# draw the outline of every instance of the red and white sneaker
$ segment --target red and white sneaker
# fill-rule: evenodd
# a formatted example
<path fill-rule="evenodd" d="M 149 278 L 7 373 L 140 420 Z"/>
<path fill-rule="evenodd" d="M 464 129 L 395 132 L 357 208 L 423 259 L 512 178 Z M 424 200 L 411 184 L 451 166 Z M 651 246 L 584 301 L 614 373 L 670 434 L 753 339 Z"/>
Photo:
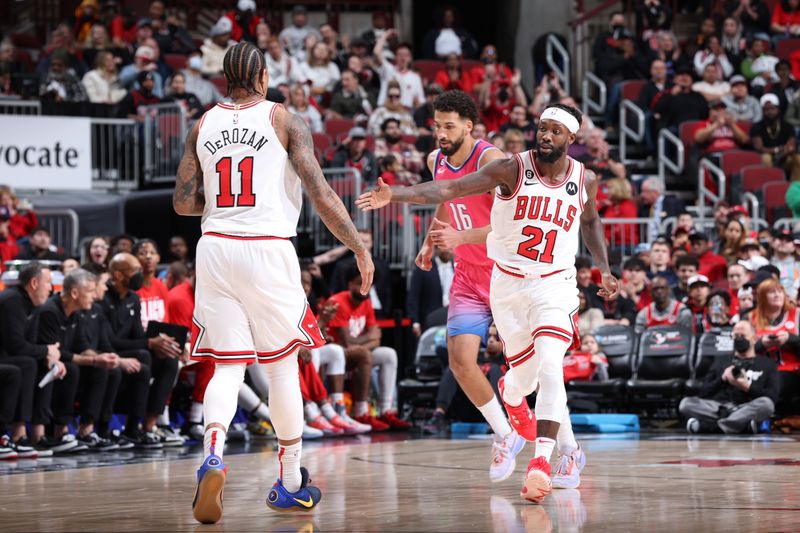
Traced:
<path fill-rule="evenodd" d="M 340 436 L 344 434 L 344 430 L 331 424 L 331 423 L 321 415 L 311 421 L 307 422 L 308 426 L 318 430 L 322 431 L 325 437 L 336 436 Z"/>
<path fill-rule="evenodd" d="M 545 457 L 541 456 L 531 460 L 525 477 L 524 484 L 519 495 L 524 499 L 536 503 L 540 503 L 552 491 L 551 472 L 551 468 L 548 461 Z"/>
<path fill-rule="evenodd" d="M 343 430 L 344 433 L 348 435 L 354 435 L 366 433 L 372 430 L 371 426 L 357 422 L 344 415 L 345 416 L 337 415 L 329 419 L 330 424 Z"/>
<path fill-rule="evenodd" d="M 387 411 L 381 415 L 378 419 L 392 428 L 390 429 L 395 429 L 406 430 L 411 428 L 412 424 L 399 418 L 396 413 L 391 411 Z"/>
<path fill-rule="evenodd" d="M 379 432 L 389 430 L 390 426 L 379 419 L 368 414 L 363 415 L 354 417 L 354 420 L 362 424 L 369 425 L 372 429 L 373 432 Z"/>
<path fill-rule="evenodd" d="M 501 399 L 509 416 L 509 422 L 516 432 L 526 440 L 531 442 L 535 442 L 537 435 L 537 428 L 535 416 L 529 407 L 525 399 L 523 399 L 519 406 L 512 406 L 505 402 L 503 398 L 504 394 L 504 377 L 501 377 L 498 384 Z"/>

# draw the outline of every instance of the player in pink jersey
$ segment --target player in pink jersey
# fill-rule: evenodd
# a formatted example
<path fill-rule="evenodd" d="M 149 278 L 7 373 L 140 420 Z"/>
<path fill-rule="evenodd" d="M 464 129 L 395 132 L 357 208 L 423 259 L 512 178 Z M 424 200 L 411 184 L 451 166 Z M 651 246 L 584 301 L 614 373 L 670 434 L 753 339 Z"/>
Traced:
<path fill-rule="evenodd" d="M 498 482 L 508 478 L 515 468 L 515 457 L 524 446 L 525 440 L 512 429 L 488 380 L 477 364 L 477 358 L 481 344 L 485 340 L 492 318 L 489 299 L 489 290 L 494 262 L 486 256 L 486 237 L 490 230 L 490 218 L 494 195 L 489 192 L 450 200 L 438 205 L 432 225 L 416 260 L 417 265 L 424 270 L 430 270 L 434 245 L 455 250 L 455 273 L 450 292 L 447 324 L 449 364 L 457 381 L 470 400 L 481 412 L 495 433 L 490 473 L 490 480 Z M 471 135 L 472 126 L 478 120 L 478 110 L 472 98 L 462 91 L 448 91 L 439 96 L 433 104 L 435 131 L 440 148 L 429 155 L 428 166 L 436 181 L 454 180 L 476 171 L 492 161 L 505 158 L 504 154 L 486 141 L 474 139 Z"/>
<path fill-rule="evenodd" d="M 500 392 L 512 426 L 525 438 L 536 442 L 534 457 L 529 463 L 520 496 L 529 502 L 540 503 L 551 491 L 552 487 L 573 488 L 578 486 L 585 457 L 574 439 L 569 422 L 563 375 L 563 357 L 576 340 L 578 296 L 574 263 L 581 236 L 602 272 L 602 286 L 597 295 L 609 299 L 617 298 L 620 284 L 610 271 L 602 224 L 596 205 L 598 177 L 565 154 L 575 140 L 582 118 L 581 111 L 569 106 L 555 103 L 541 114 L 537 134 L 537 148 L 510 159 L 501 159 L 456 180 L 423 183 L 410 187 L 389 187 L 379 182 L 378 188 L 362 195 L 355 203 L 363 210 L 373 210 L 393 202 L 440 204 L 454 198 L 492 191 L 496 193 L 491 216 L 491 231 L 487 237 L 487 254 L 496 262 L 491 280 L 491 305 L 510 369 L 500 381 Z M 549 462 L 557 439 L 570 445 L 559 450 L 559 464 L 553 481 Z M 537 393 L 535 418 L 524 398 L 536 389 Z"/>

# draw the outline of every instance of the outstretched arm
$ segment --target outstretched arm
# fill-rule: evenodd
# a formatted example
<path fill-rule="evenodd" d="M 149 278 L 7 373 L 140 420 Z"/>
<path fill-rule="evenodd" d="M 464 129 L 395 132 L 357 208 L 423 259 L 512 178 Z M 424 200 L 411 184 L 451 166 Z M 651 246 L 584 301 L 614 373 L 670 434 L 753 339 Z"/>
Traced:
<path fill-rule="evenodd" d="M 199 190 L 203 180 L 199 159 L 196 150 L 198 131 L 196 124 L 187 135 L 184 154 L 178 168 L 175 190 L 173 196 L 173 205 L 177 214 L 185 216 L 202 216 L 205 203 L 205 197 Z"/>
<path fill-rule="evenodd" d="M 611 274 L 603 228 L 596 205 L 596 197 L 598 186 L 597 176 L 591 170 L 586 170 L 585 183 L 587 198 L 581 218 L 581 235 L 594 261 L 600 268 L 602 275 L 602 288 L 598 291 L 598 295 L 607 299 L 615 299 L 619 293 L 619 284 L 615 277 Z"/>
<path fill-rule="evenodd" d="M 362 294 L 367 294 L 371 286 L 374 270 L 370 254 L 362 242 L 346 208 L 326 180 L 314 153 L 312 136 L 304 120 L 280 107 L 275 117 L 277 129 L 283 128 L 287 136 L 287 150 L 289 158 L 321 220 L 334 236 L 355 253 L 358 266 L 362 276 Z"/>
<path fill-rule="evenodd" d="M 356 202 L 357 207 L 367 211 L 377 209 L 391 202 L 397 203 L 401 202 L 421 204 L 440 204 L 451 199 L 468 196 L 491 191 L 499 186 L 508 191 L 513 190 L 516 183 L 518 170 L 516 158 L 493 161 L 475 172 L 454 180 L 436 180 L 419 184 L 409 187 L 389 187 L 379 180 L 378 189 L 362 194 Z"/>

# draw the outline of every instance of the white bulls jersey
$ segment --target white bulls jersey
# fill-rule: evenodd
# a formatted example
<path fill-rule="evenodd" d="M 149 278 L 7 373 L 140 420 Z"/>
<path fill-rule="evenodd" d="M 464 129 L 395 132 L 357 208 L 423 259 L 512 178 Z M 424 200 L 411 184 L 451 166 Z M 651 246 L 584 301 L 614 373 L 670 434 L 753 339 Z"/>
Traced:
<path fill-rule="evenodd" d="M 565 180 L 557 186 L 549 185 L 539 178 L 540 174 L 537 170 L 534 151 L 530 150 L 516 155 L 519 167 L 516 188 L 510 196 L 504 196 L 498 189 L 491 213 L 491 232 L 487 238 L 487 255 L 495 261 L 499 268 L 517 274 L 526 274 L 537 277 L 573 268 L 579 245 L 580 219 L 586 199 L 584 180 L 585 165 L 569 157 Z"/>
<path fill-rule="evenodd" d="M 205 113 L 200 122 L 196 149 L 204 177 L 205 208 L 202 217 L 202 229 L 204 233 L 239 234 L 284 237 L 295 236 L 302 203 L 301 184 L 273 127 L 272 120 L 278 104 L 266 101 L 260 101 L 242 105 L 220 103 Z"/>

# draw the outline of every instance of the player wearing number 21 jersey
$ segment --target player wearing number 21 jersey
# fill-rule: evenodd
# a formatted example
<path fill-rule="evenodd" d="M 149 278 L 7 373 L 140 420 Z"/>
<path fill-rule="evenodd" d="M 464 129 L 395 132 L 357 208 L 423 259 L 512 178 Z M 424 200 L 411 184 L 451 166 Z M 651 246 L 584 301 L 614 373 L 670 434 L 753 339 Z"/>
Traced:
<path fill-rule="evenodd" d="M 356 203 L 363 209 L 376 209 L 390 202 L 439 203 L 455 198 L 490 191 L 497 193 L 491 215 L 491 231 L 487 238 L 487 255 L 496 262 L 491 282 L 491 308 L 510 368 L 499 387 L 511 424 L 520 435 L 536 443 L 534 456 L 529 464 L 520 494 L 523 499 L 537 503 L 542 501 L 553 488 L 577 488 L 585 457 L 571 433 L 563 377 L 563 359 L 567 350 L 574 346 L 577 338 L 576 316 L 578 304 L 575 266 L 580 231 L 586 245 L 603 274 L 600 296 L 614 299 L 619 293 L 618 282 L 610 272 L 601 221 L 596 208 L 597 176 L 566 155 L 583 118 L 579 110 L 558 103 L 542 112 L 537 132 L 537 148 L 510 159 L 496 161 L 465 177 L 447 182 L 431 182 L 405 188 L 382 186 L 361 196 Z M 557 437 L 559 441 L 559 466 L 553 480 L 549 463 Z M 535 418 L 524 398 L 537 389 Z"/>
<path fill-rule="evenodd" d="M 248 363 L 266 364 L 272 421 L 278 440 L 279 479 L 265 497 L 268 506 L 279 511 L 308 510 L 320 503 L 320 489 L 309 485 L 308 472 L 300 464 L 304 418 L 296 350 L 300 347 L 313 348 L 325 344 L 301 286 L 299 264 L 291 239 L 296 233 L 304 186 L 318 214 L 332 233 L 354 252 L 363 280 L 361 293 L 368 294 L 375 268 L 343 204 L 328 185 L 315 159 L 310 132 L 301 118 L 287 112 L 283 107 L 265 100 L 268 77 L 264 56 L 253 44 L 241 42 L 228 50 L 222 63 L 232 103 L 221 103 L 206 112 L 187 137 L 186 150 L 178 170 L 173 203 L 179 215 L 202 216 L 202 236 L 197 246 L 195 306 L 191 358 L 215 362 L 215 370 L 204 397 L 204 461 L 198 471 L 193 513 L 198 522 L 215 523 L 221 519 L 223 490 L 227 471 L 222 460 L 226 433 L 236 410 L 238 393 Z"/>

